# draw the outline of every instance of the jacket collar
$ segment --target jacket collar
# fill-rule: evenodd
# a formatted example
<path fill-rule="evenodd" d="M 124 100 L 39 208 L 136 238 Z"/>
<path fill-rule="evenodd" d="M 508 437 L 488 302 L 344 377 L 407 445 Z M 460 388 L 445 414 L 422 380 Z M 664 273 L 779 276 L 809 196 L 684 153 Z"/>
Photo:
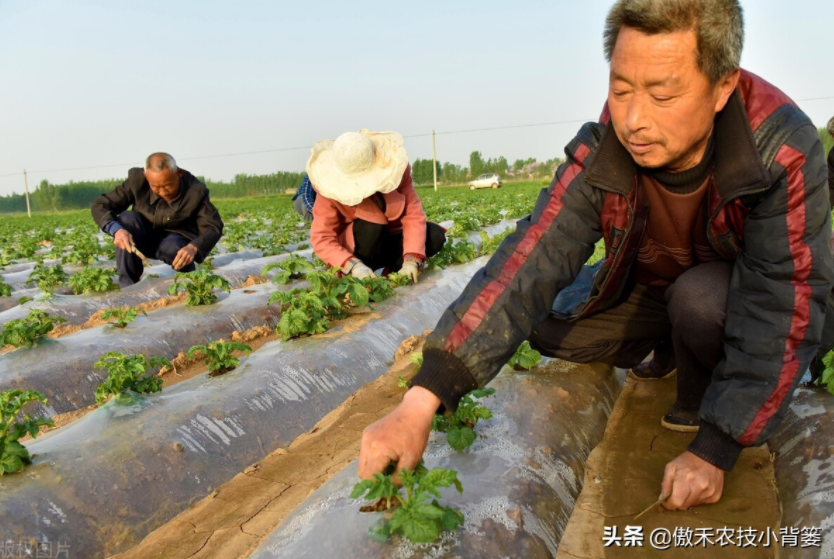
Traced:
<path fill-rule="evenodd" d="M 721 199 L 725 200 L 767 188 L 770 184 L 769 174 L 763 163 L 753 138 L 752 131 L 740 93 L 736 90 L 723 110 L 716 116 L 714 132 L 715 144 L 715 158 L 714 175 L 716 188 Z M 610 121 L 604 131 L 599 144 L 586 169 L 586 181 L 593 186 L 627 195 L 636 183 L 634 179 L 639 169 L 629 153 L 616 136 Z"/>

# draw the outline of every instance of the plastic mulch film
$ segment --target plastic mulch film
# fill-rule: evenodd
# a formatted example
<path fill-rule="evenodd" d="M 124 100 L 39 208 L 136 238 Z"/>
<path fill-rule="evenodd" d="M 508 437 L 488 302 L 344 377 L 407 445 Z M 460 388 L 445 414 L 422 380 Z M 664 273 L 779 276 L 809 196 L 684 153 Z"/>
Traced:
<path fill-rule="evenodd" d="M 241 331 L 266 324 L 272 326 L 280 317 L 280 305 L 267 306 L 267 302 L 275 287 L 266 283 L 249 288 L 236 290 L 213 305 L 190 307 L 185 305 L 157 310 L 146 317 L 138 316 L 135 322 L 122 329 L 107 325 L 80 331 L 60 338 L 43 338 L 31 347 L 23 347 L 0 355 L 0 392 L 13 388 L 38 390 L 48 398 L 48 403 L 36 412 L 50 416 L 75 410 L 95 403 L 95 388 L 107 378 L 107 371 L 94 370 L 93 365 L 105 353 L 112 351 L 173 359 L 180 351 L 228 337 L 235 331 Z"/>
<path fill-rule="evenodd" d="M 116 307 L 131 306 L 168 297 L 168 288 L 171 284 L 174 272 L 169 265 L 147 268 L 151 271 L 157 268 L 161 276 L 163 272 L 167 277 L 145 279 L 127 288 L 102 294 L 75 295 L 58 295 L 46 301 L 33 301 L 21 306 L 17 306 L 0 313 L 0 325 L 13 319 L 25 317 L 32 308 L 41 309 L 52 315 L 67 319 L 70 324 L 83 324 L 98 310 Z M 214 272 L 228 281 L 233 288 L 243 284 L 250 275 L 259 275 L 264 266 L 288 258 L 288 253 L 275 256 L 245 260 L 238 258 L 229 261 L 222 267 L 217 267 Z M 310 250 L 297 253 L 307 258 L 312 258 Z M 245 253 L 232 253 L 227 256 L 242 255 Z M 217 259 L 226 256 L 221 254 Z"/>
<path fill-rule="evenodd" d="M 70 546 L 72 557 L 96 558 L 120 552 L 276 448 L 285 448 L 358 389 L 386 372 L 396 349 L 405 338 L 430 329 L 486 260 L 480 259 L 469 264 L 423 275 L 419 284 L 397 290 L 395 297 L 375 306 L 374 312 L 339 326 L 318 337 L 272 342 L 242 361 L 237 369 L 219 377 L 199 376 L 177 384 L 159 394 L 141 397 L 134 406 L 119 406 L 110 402 L 73 423 L 26 444 L 35 460 L 23 473 L 0 477 L 0 525 L 7 540 L 63 542 Z"/>
<path fill-rule="evenodd" d="M 793 529 L 799 531 L 819 528 L 822 534 L 821 547 L 802 547 L 804 537 L 799 534 L 797 546 L 780 544 L 780 557 L 810 559 L 834 559 L 834 396 L 822 389 L 799 388 L 790 404 L 786 417 L 776 433 L 769 441 L 771 451 L 776 453 L 775 468 L 778 491 L 782 508 L 781 526 L 790 534 Z"/>
<path fill-rule="evenodd" d="M 493 419 L 477 424 L 478 439 L 466 452 L 454 452 L 445 441 L 445 435 L 433 434 L 425 456 L 426 466 L 456 470 L 464 488 L 462 496 L 452 489 L 444 491 L 440 504 L 457 506 L 465 516 L 465 524 L 455 533 L 444 532 L 435 543 L 414 545 L 396 536 L 384 544 L 371 540 L 367 531 L 383 518 L 381 513 L 361 513 L 358 508 L 365 503 L 349 499 L 352 486 L 358 481 L 356 461 L 305 500 L 255 551 L 251 559 L 338 557 L 342 559 L 470 558 L 477 559 L 510 557 L 532 559 L 553 558 L 581 488 L 586 458 L 601 438 L 623 376 L 602 365 L 576 366 L 556 361 L 524 374 L 504 370 L 491 384 L 497 395 L 482 401 L 495 413 Z"/>

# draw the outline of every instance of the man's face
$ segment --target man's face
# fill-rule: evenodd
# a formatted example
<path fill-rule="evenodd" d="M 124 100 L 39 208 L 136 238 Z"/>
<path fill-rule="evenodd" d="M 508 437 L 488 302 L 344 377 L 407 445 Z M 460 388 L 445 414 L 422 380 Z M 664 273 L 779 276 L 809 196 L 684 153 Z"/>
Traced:
<path fill-rule="evenodd" d="M 674 172 L 692 168 L 700 162 L 711 134 L 716 112 L 722 110 L 737 84 L 739 72 L 735 71 L 715 84 L 697 67 L 697 38 L 694 31 L 649 35 L 628 27 L 622 27 L 611 58 L 608 103 L 614 128 L 619 139 L 639 166 L 650 168 L 663 168 Z"/>
<path fill-rule="evenodd" d="M 151 189 L 156 195 L 169 202 L 176 198 L 179 192 L 181 170 L 175 172 L 168 169 L 160 171 L 145 170 L 145 176 Z"/>

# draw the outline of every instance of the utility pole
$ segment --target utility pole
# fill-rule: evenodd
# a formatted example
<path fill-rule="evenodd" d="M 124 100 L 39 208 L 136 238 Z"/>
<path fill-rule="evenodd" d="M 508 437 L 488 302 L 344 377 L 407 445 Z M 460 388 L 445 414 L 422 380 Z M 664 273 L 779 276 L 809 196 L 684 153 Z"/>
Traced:
<path fill-rule="evenodd" d="M 433 128 L 432 137 L 433 161 L 434 186 L 434 191 L 437 192 L 437 165 L 436 154 L 435 135 L 435 131 Z"/>
<path fill-rule="evenodd" d="M 24 180 L 25 194 L 27 213 L 28 217 L 31 218 L 31 214 L 29 197 L 28 186 L 28 182 L 27 173 L 25 169 L 23 171 Z"/>

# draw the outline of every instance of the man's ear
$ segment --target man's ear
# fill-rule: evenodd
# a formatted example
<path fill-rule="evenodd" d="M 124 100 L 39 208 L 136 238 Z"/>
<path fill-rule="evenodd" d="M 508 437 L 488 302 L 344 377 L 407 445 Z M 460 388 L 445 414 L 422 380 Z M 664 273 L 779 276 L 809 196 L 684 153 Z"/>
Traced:
<path fill-rule="evenodd" d="M 736 88 L 740 79 L 740 69 L 736 69 L 722 77 L 714 87 L 717 95 L 715 111 L 717 113 L 724 109 L 731 95 L 732 95 Z"/>
<path fill-rule="evenodd" d="M 183 173 L 182 169 L 177 168 L 177 175 L 180 179 L 182 177 Z"/>

